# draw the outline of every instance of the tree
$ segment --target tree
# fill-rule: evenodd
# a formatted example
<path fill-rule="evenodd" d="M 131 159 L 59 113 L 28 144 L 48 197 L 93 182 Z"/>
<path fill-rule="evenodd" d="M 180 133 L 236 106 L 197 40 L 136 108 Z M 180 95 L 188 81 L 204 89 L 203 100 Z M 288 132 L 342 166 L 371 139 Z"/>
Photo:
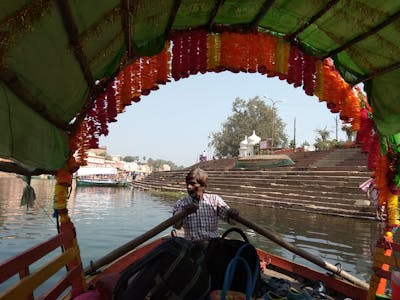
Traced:
<path fill-rule="evenodd" d="M 292 138 L 292 140 L 290 140 L 289 145 L 290 148 L 295 149 L 296 147 L 295 142 Z"/>
<path fill-rule="evenodd" d="M 319 137 L 317 136 L 316 140 L 319 141 L 317 140 L 324 142 L 326 142 L 328 139 L 330 135 L 330 131 L 325 127 L 324 129 L 316 129 L 315 131 L 319 136 Z"/>
<path fill-rule="evenodd" d="M 284 131 L 286 125 L 277 114 L 276 107 L 273 112 L 272 106 L 266 105 L 258 96 L 247 101 L 239 98 L 235 99 L 232 106 L 232 115 L 228 117 L 227 121 L 222 124 L 222 130 L 219 132 L 211 133 L 209 145 L 213 147 L 217 156 L 237 156 L 239 153 L 240 142 L 247 136 L 251 135 L 254 129 L 263 141 L 264 139 L 271 138 L 272 130 L 272 120 L 274 120 L 274 146 L 286 147 L 288 138 Z"/>
<path fill-rule="evenodd" d="M 348 125 L 343 125 L 341 129 L 346 133 L 347 138 L 347 142 L 352 142 L 353 140 L 354 135 L 354 131 L 350 128 L 352 127 Z"/>
<path fill-rule="evenodd" d="M 182 166 L 178 166 L 174 163 L 171 161 L 169 161 L 161 159 L 155 159 L 149 158 L 147 162 L 147 164 L 153 168 L 154 169 L 158 169 L 162 167 L 162 166 L 166 164 L 170 166 L 171 168 L 171 170 L 177 170 L 185 168 Z"/>
<path fill-rule="evenodd" d="M 139 161 L 139 156 L 125 156 L 123 159 L 123 161 L 128 162 L 132 162 Z"/>
<path fill-rule="evenodd" d="M 313 145 L 319 150 L 327 150 L 331 148 L 334 142 L 329 140 L 330 135 L 330 131 L 325 127 L 324 129 L 317 129 L 314 131 L 318 134 L 315 140 L 316 140 L 316 143 Z"/>

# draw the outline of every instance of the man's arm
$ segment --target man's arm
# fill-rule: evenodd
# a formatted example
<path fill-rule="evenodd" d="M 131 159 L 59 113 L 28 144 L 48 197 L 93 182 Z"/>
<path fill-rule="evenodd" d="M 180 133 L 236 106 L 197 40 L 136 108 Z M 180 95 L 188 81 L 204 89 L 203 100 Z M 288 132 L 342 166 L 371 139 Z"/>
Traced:
<path fill-rule="evenodd" d="M 199 206 L 193 203 L 191 203 L 184 206 L 178 207 L 173 211 L 173 215 L 178 212 L 182 211 L 186 211 L 188 214 L 189 215 L 197 211 L 198 207 Z M 173 225 L 174 228 L 176 229 L 180 229 L 183 225 L 183 223 L 185 219 L 183 219 Z"/>

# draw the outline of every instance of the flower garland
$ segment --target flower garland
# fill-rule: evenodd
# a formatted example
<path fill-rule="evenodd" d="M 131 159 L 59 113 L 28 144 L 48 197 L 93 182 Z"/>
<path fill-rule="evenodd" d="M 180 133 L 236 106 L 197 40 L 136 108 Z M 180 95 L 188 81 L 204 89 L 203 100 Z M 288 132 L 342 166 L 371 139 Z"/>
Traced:
<path fill-rule="evenodd" d="M 377 166 L 377 159 L 379 151 L 379 144 L 373 125 L 371 109 L 359 90 L 351 88 L 342 78 L 335 68 L 332 59 L 326 59 L 321 61 L 303 52 L 297 47 L 278 37 L 259 32 L 247 34 L 243 34 L 224 31 L 220 34 L 209 34 L 202 30 L 191 31 L 184 31 L 174 34 L 172 38 L 172 48 L 168 42 L 161 53 L 155 56 L 138 58 L 123 68 L 114 81 L 109 83 L 104 92 L 99 94 L 81 127 L 79 137 L 75 143 L 79 144 L 77 155 L 79 163 L 84 163 L 84 149 L 98 147 L 98 139 L 100 135 L 108 135 L 107 123 L 116 121 L 117 113 L 123 112 L 126 106 L 139 101 L 142 95 L 147 95 L 153 90 L 158 89 L 158 85 L 168 83 L 170 75 L 176 80 L 201 72 L 229 70 L 233 72 L 258 72 L 270 76 L 278 76 L 296 87 L 302 86 L 307 95 L 316 95 L 320 101 L 325 101 L 331 112 L 339 114 L 342 121 L 351 124 L 351 129 L 358 132 L 356 141 L 362 145 L 362 150 L 369 153 L 369 168 L 374 171 Z M 390 169 L 384 169 L 375 174 L 381 180 L 382 198 L 389 195 L 384 188 L 389 186 L 385 174 Z M 400 170 L 400 166 L 391 166 L 395 169 L 392 178 L 396 186 L 400 186 Z"/>
<path fill-rule="evenodd" d="M 207 37 L 207 69 L 208 71 L 219 72 L 221 71 L 220 67 L 221 63 L 220 61 L 221 55 L 221 39 L 219 34 L 209 34 Z"/>
<path fill-rule="evenodd" d="M 352 130 L 357 132 L 356 142 L 361 145 L 361 150 L 368 153 L 368 166 L 376 180 L 379 191 L 379 204 L 387 203 L 387 225 L 385 236 L 391 236 L 392 229 L 399 225 L 398 214 L 398 194 L 400 194 L 400 134 L 380 139 L 374 126 L 372 109 L 358 87 L 353 88 L 346 83 L 336 69 L 331 59 L 319 60 L 301 51 L 296 45 L 292 45 L 283 39 L 269 34 L 259 32 L 244 34 L 223 31 L 219 34 L 209 34 L 203 30 L 175 32 L 171 38 L 172 45 L 167 41 L 162 52 L 152 57 L 140 57 L 121 69 L 119 73 L 96 98 L 86 117 L 70 137 L 69 144 L 72 153 L 66 166 L 57 172 L 57 182 L 54 194 L 54 207 L 60 217 L 62 226 L 72 226 L 69 219 L 67 208 L 68 190 L 71 185 L 72 175 L 80 164 L 85 166 L 88 148 L 97 148 L 99 135 L 108 135 L 108 123 L 115 122 L 118 114 L 124 112 L 126 106 L 139 101 L 142 95 L 147 95 L 161 84 L 169 82 L 171 76 L 176 81 L 191 75 L 208 71 L 217 72 L 228 70 L 235 73 L 242 72 L 258 72 L 269 77 L 277 76 L 295 87 L 302 87 L 306 95 L 316 95 L 320 101 L 324 101 L 332 113 L 338 113 L 342 121 L 351 125 Z"/>

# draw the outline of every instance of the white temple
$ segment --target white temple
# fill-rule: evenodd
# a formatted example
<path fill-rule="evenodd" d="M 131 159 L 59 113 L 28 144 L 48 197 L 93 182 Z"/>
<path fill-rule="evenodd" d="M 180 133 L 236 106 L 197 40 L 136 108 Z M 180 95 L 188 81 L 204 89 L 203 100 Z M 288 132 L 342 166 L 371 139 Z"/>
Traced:
<path fill-rule="evenodd" d="M 245 136 L 245 139 L 241 142 L 240 143 L 239 153 L 239 157 L 243 157 L 250 156 L 254 155 L 254 145 L 258 144 L 260 141 L 262 139 L 255 134 L 255 130 L 253 130 L 253 134 L 250 136 L 249 137 Z"/>

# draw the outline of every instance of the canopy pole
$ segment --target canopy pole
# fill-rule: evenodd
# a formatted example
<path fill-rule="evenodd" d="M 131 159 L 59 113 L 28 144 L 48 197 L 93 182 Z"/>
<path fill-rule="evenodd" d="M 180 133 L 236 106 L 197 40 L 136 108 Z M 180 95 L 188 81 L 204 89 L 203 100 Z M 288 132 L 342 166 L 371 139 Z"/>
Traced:
<path fill-rule="evenodd" d="M 361 279 L 357 278 L 352 275 L 325 261 L 321 258 L 313 255 L 285 241 L 281 238 L 275 233 L 269 230 L 262 228 L 250 221 L 238 215 L 230 215 L 229 217 L 251 229 L 273 241 L 279 245 L 302 257 L 327 270 L 332 272 L 337 275 L 349 281 L 362 288 L 369 290 L 369 284 Z"/>
<path fill-rule="evenodd" d="M 194 212 L 194 211 L 188 209 L 179 212 L 174 215 L 153 228 L 134 239 L 114 250 L 109 253 L 95 262 L 91 262 L 90 265 L 83 270 L 85 275 L 89 275 L 95 272 L 100 268 L 112 262 L 145 242 L 166 229 L 171 226 L 183 219 L 188 215 Z"/>

